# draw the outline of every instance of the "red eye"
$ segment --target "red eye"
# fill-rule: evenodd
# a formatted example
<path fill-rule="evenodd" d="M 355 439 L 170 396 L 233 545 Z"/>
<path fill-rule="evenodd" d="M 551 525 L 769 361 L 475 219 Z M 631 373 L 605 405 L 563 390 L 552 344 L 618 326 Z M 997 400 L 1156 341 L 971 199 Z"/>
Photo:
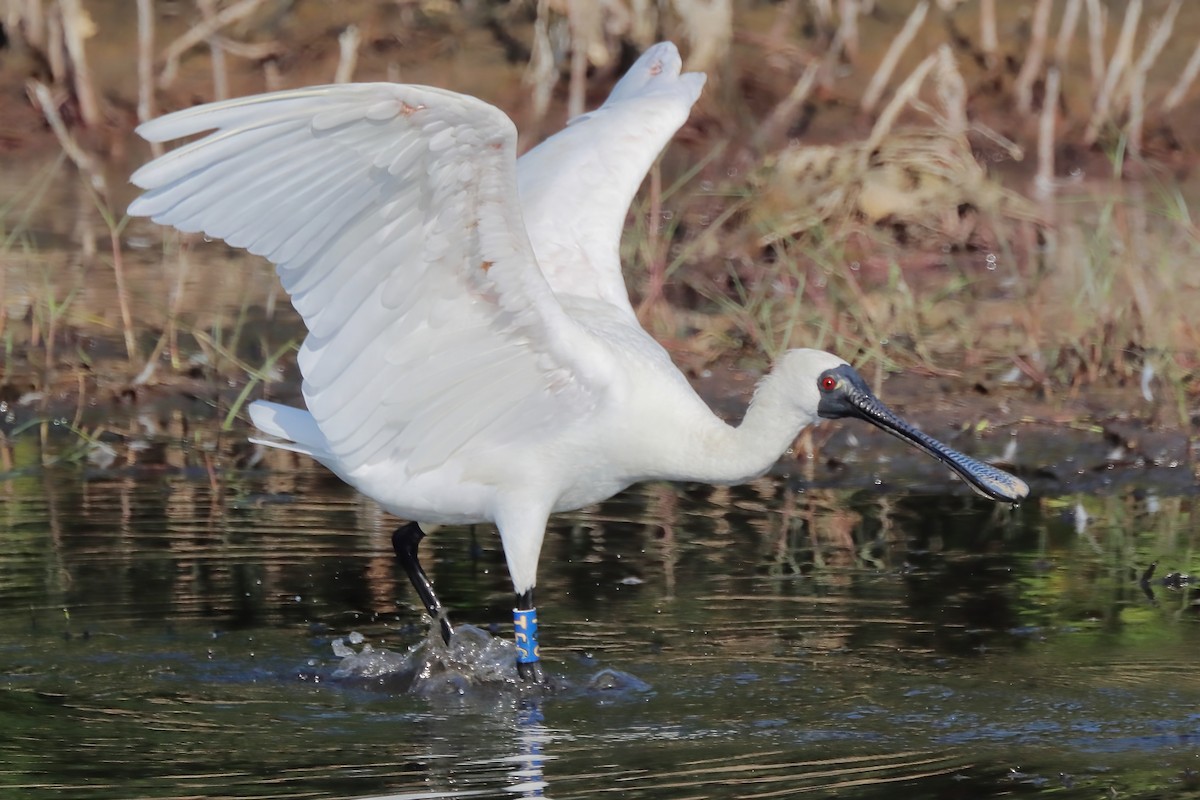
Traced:
<path fill-rule="evenodd" d="M 828 392 L 834 390 L 838 384 L 837 380 L 833 376 L 827 375 L 821 378 L 819 383 L 821 390 Z"/>

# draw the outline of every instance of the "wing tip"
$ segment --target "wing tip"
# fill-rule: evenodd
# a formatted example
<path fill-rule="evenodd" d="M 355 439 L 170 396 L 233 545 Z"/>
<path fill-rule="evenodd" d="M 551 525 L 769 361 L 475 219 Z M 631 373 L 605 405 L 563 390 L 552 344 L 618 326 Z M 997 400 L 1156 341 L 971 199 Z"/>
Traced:
<path fill-rule="evenodd" d="M 665 93 L 679 93 L 680 88 L 686 90 L 683 94 L 694 104 L 708 76 L 700 72 L 682 73 L 683 62 L 677 47 L 671 41 L 663 41 L 652 46 L 643 53 L 615 85 L 604 105 L 650 94 Z"/>

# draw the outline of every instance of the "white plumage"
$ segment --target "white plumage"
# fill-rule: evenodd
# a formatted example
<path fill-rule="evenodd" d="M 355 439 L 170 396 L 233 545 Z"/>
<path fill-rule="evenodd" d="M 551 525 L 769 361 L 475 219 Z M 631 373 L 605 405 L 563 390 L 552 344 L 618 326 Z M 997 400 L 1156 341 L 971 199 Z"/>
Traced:
<path fill-rule="evenodd" d="M 713 415 L 656 342 L 637 324 L 623 281 L 617 248 L 629 205 L 654 158 L 686 119 L 705 82 L 703 74 L 682 74 L 675 46 L 664 42 L 644 53 L 600 108 L 584 115 L 517 161 L 515 126 L 501 111 L 477 99 L 427 87 L 378 83 L 307 88 L 201 106 L 145 123 L 137 132 L 156 143 L 213 131 L 139 169 L 131 180 L 146 191 L 128 211 L 186 231 L 201 232 L 270 259 L 309 331 L 299 354 L 306 411 L 258 401 L 250 409 L 253 422 L 279 446 L 309 454 L 399 517 L 426 523 L 496 522 L 517 594 L 533 589 L 547 515 L 597 502 L 636 481 L 660 478 L 737 482 L 765 472 L 803 427 L 823 413 L 819 378 L 846 363 L 835 356 L 810 350 L 790 351 L 759 389 L 742 425 L 734 429 Z"/>

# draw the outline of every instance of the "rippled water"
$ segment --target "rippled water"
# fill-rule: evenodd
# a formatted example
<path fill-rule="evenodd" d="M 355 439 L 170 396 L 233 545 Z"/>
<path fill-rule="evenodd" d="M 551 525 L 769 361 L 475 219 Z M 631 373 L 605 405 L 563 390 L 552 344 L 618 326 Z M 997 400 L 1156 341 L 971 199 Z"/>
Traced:
<path fill-rule="evenodd" d="M 316 468 L 210 475 L 200 469 L 36 470 L 0 485 L 0 797 L 552 797 L 759 798 L 801 795 L 968 798 L 1049 793 L 1069 797 L 1189 797 L 1200 781 L 1200 632 L 1191 587 L 1159 579 L 1194 567 L 1195 500 L 1132 492 L 1120 496 L 1036 498 L 1015 511 L 970 497 L 809 490 L 784 477 L 737 489 L 647 485 L 588 511 L 557 518 L 546 539 L 539 594 L 544 653 L 561 689 L 547 694 L 497 687 L 414 695 L 373 680 L 338 680 L 334 640 L 358 632 L 366 644 L 402 653 L 427 635 L 415 597 L 389 551 L 392 522 Z M 425 541 L 427 565 L 455 619 L 508 632 L 511 589 L 493 530 L 442 529 Z M 1152 560 L 1160 565 L 1145 587 L 1138 579 Z"/>

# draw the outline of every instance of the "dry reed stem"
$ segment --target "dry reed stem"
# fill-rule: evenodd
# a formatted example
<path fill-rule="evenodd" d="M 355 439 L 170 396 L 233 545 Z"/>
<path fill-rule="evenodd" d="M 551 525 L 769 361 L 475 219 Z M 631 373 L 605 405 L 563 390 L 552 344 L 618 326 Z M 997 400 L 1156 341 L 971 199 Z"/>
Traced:
<path fill-rule="evenodd" d="M 1093 95 L 1093 99 L 1098 95 L 1103 85 L 1105 69 L 1104 42 L 1107 25 L 1107 9 L 1101 5 L 1100 0 L 1086 0 L 1088 12 L 1088 53 Z"/>
<path fill-rule="evenodd" d="M 534 142 L 547 113 L 557 77 L 554 61 L 553 47 L 549 37 L 549 27 L 547 21 L 549 10 L 549 0 L 539 0 L 533 28 L 533 39 L 530 58 L 523 79 L 524 83 L 530 87 L 533 110 L 532 125 L 524 126 L 527 130 L 518 134 L 523 141 L 528 137 L 534 137 Z"/>
<path fill-rule="evenodd" d="M 138 351 L 128 299 L 128 294 L 124 278 L 123 259 L 123 251 L 121 246 L 119 228 L 109 225 L 110 244 L 113 260 L 113 267 L 118 297 L 119 310 L 122 320 L 127 357 L 131 364 L 138 359 Z"/>
<path fill-rule="evenodd" d="M 156 116 L 153 55 L 155 35 L 155 21 L 154 0 L 137 0 L 138 38 L 137 68 L 138 74 L 138 94 L 137 113 L 139 122 L 143 123 L 152 119 Z M 150 142 L 151 153 L 156 157 L 164 153 L 164 145 L 160 142 Z"/>
<path fill-rule="evenodd" d="M 1141 156 L 1144 133 L 1145 99 L 1145 90 L 1149 71 L 1157 60 L 1173 32 L 1176 17 L 1182 6 L 1182 0 L 1172 0 L 1166 11 L 1153 27 L 1153 31 L 1136 63 L 1132 68 L 1125 88 L 1128 98 L 1129 120 L 1127 126 L 1127 131 L 1130 155 L 1136 158 Z"/>
<path fill-rule="evenodd" d="M 91 128 L 97 127 L 102 121 L 101 109 L 93 83 L 86 56 L 85 40 L 94 33 L 94 23 L 82 6 L 81 0 L 59 0 L 65 45 L 70 58 L 74 81 L 75 94 L 78 100 L 81 119 L 85 125 Z"/>
<path fill-rule="evenodd" d="M 213 79 L 213 99 L 219 101 L 229 98 L 229 83 L 224 49 L 219 38 L 214 34 L 206 38 L 211 54 L 210 60 Z M 197 0 L 197 4 L 201 11 L 202 16 L 207 22 L 215 18 L 217 11 L 216 0 Z"/>
<path fill-rule="evenodd" d="M 1103 85 L 1096 99 L 1092 116 L 1083 137 L 1084 144 L 1091 147 L 1098 139 L 1101 128 L 1108 121 L 1116 89 L 1119 81 L 1131 63 L 1135 36 L 1140 18 L 1143 4 L 1142 0 L 1131 0 L 1127 8 L 1122 28 L 1113 54 L 1109 62 Z"/>
<path fill-rule="evenodd" d="M 356 67 L 361 39 L 359 28 L 351 23 L 338 37 L 339 51 L 339 61 L 335 72 L 334 83 L 348 83 L 352 81 Z"/>
<path fill-rule="evenodd" d="M 32 80 L 27 83 L 28 90 L 38 104 L 64 152 L 80 171 L 90 182 L 94 190 L 103 195 L 107 196 L 108 188 L 103 172 L 97 165 L 91 155 L 81 148 L 71 136 L 59 112 L 57 103 L 48 87 L 40 81 Z"/>
<path fill-rule="evenodd" d="M 944 111 L 943 125 L 949 134 L 964 141 L 969 127 L 967 111 L 967 88 L 952 51 L 948 45 L 942 45 L 937 52 L 936 88 L 938 97 Z"/>
<path fill-rule="evenodd" d="M 758 128 L 753 137 L 753 146 L 760 151 L 770 146 L 779 139 L 795 117 L 796 112 L 808 98 L 823 67 L 822 62 L 814 61 L 808 65 L 789 93 L 776 107 L 762 124 Z"/>
<path fill-rule="evenodd" d="M 998 32 L 996 18 L 995 0 L 981 0 L 980 7 L 980 24 L 981 48 L 984 55 L 985 65 L 989 70 L 997 64 L 999 51 Z"/>
<path fill-rule="evenodd" d="M 1029 114 L 1032 108 L 1032 91 L 1034 82 L 1041 73 L 1049 30 L 1049 23 L 1052 4 L 1051 0 L 1037 0 L 1032 25 L 1030 46 L 1024 62 L 1015 82 L 1014 90 L 1016 95 L 1018 110 L 1024 114 Z"/>
<path fill-rule="evenodd" d="M 862 111 L 870 114 L 881 97 L 904 51 L 915 37 L 929 10 L 929 0 L 922 0 L 906 20 L 904 26 L 892 42 L 878 68 L 868 85 L 860 104 Z"/>
<path fill-rule="evenodd" d="M 1127 228 L 1130 250 L 1134 263 L 1131 269 L 1122 270 L 1122 274 L 1128 284 L 1141 334 L 1152 345 L 1164 341 L 1160 330 L 1165 316 L 1151 299 L 1147 280 L 1155 274 L 1151 267 L 1149 254 L 1153 252 L 1149 242 L 1149 216 L 1142 182 L 1134 181 L 1127 185 L 1131 201 L 1127 206 L 1129 219 Z"/>
<path fill-rule="evenodd" d="M 1145 91 L 1145 74 L 1138 72 L 1131 76 L 1130 86 L 1128 90 L 1128 105 L 1129 117 L 1126 127 L 1128 156 L 1136 160 L 1140 158 L 1142 153 L 1145 103 L 1144 97 Z"/>
<path fill-rule="evenodd" d="M 27 84 L 28 90 L 32 94 L 65 153 L 87 179 L 102 204 L 107 207 L 109 194 L 107 184 L 102 171 L 96 164 L 95 160 L 75 142 L 62 119 L 50 90 L 40 81 L 33 80 Z M 109 223 L 110 243 L 112 247 L 114 273 L 117 286 L 119 311 L 121 316 L 127 353 L 131 361 L 137 358 L 136 341 L 124 278 L 122 254 L 118 228 Z"/>
<path fill-rule="evenodd" d="M 840 22 L 836 37 L 840 39 L 848 60 L 852 63 L 857 63 L 859 59 L 859 34 L 858 17 L 861 12 L 858 0 L 839 0 Z"/>
<path fill-rule="evenodd" d="M 44 49 L 47 41 L 47 18 L 44 12 L 43 0 L 24 0 L 23 9 L 18 8 L 22 5 L 21 0 L 10 0 L 10 16 L 18 16 L 21 22 L 24 39 L 36 48 Z M 7 28 L 10 32 L 16 28 Z"/>
<path fill-rule="evenodd" d="M 688 45 L 688 53 L 684 68 L 689 71 L 714 72 L 725 62 L 733 37 L 733 8 L 731 0 L 674 0 L 675 9 L 682 21 Z"/>
<path fill-rule="evenodd" d="M 266 59 L 280 55 L 284 51 L 284 47 L 276 40 L 257 42 L 242 42 L 223 36 L 217 35 L 213 37 L 220 45 L 225 54 L 255 61 Z"/>
<path fill-rule="evenodd" d="M 54 86 L 65 86 L 69 76 L 68 59 L 65 47 L 61 14 L 58 9 L 50 13 L 46 19 L 46 54 Z"/>
<path fill-rule="evenodd" d="M 211 17 L 203 20 L 169 44 L 163 52 L 164 66 L 159 78 L 159 88 L 168 88 L 177 74 L 180 58 L 193 47 L 206 42 L 223 27 L 250 15 L 267 0 L 241 0 L 236 3 L 221 10 Z"/>
<path fill-rule="evenodd" d="M 1044 97 L 1039 122 L 1038 145 L 1038 164 L 1034 181 L 1035 195 L 1042 200 L 1047 199 L 1053 195 L 1055 188 L 1055 133 L 1060 87 L 1060 69 L 1056 66 L 1051 66 L 1047 72 Z"/>
<path fill-rule="evenodd" d="M 861 151 L 864 161 L 869 158 L 891 131 L 898 116 L 911 99 L 916 97 L 923 82 L 938 60 L 940 56 L 936 53 L 928 56 L 921 62 L 897 89 L 888 104 L 881 113 L 873 128 L 870 136 Z M 860 167 L 867 168 L 865 163 Z"/>
<path fill-rule="evenodd" d="M 648 315 L 662 298 L 662 290 L 665 283 L 665 261 L 660 250 L 660 241 L 662 214 L 662 186 L 660 165 L 656 160 L 649 173 L 649 218 L 647 228 L 648 273 L 648 284 L 637 309 L 637 314 L 641 320 Z"/>
<path fill-rule="evenodd" d="M 970 126 L 970 130 L 986 138 L 1006 151 L 1010 158 L 1016 161 L 1022 161 L 1024 157 L 1024 149 L 1018 144 L 989 126 L 976 119 Z"/>
<path fill-rule="evenodd" d="M 567 119 L 573 119 L 584 112 L 586 96 L 587 53 L 586 43 L 581 37 L 573 36 L 570 59 L 567 108 Z"/>
<path fill-rule="evenodd" d="M 1152 27 L 1152 34 L 1135 66 L 1135 71 L 1145 74 L 1151 69 L 1172 35 L 1176 18 L 1182 6 L 1182 0 L 1173 0 L 1163 15 Z"/>
<path fill-rule="evenodd" d="M 186 280 L 191 262 L 187 255 L 187 249 L 179 241 L 179 233 L 173 233 L 172 237 L 179 246 L 174 287 L 168 294 L 168 302 L 167 317 L 164 329 L 140 373 L 130 383 L 135 386 L 146 384 L 152 379 L 156 371 L 159 359 L 164 350 L 168 350 L 173 368 L 178 369 L 180 364 L 178 349 L 178 317 L 186 287 Z"/>
<path fill-rule="evenodd" d="M 6 261 L 0 261 L 0 339 L 3 339 L 7 318 L 7 304 L 1 300 L 6 297 L 7 279 L 7 273 L 8 269 Z"/>
<path fill-rule="evenodd" d="M 1067 0 L 1056 41 L 1054 57 L 1054 62 L 1061 70 L 1066 68 L 1071 45 L 1074 40 L 1079 18 L 1082 8 L 1082 0 Z"/>
<path fill-rule="evenodd" d="M 86 202 L 78 202 L 75 207 L 75 219 L 74 234 L 76 239 L 80 244 L 80 250 L 83 263 L 93 264 L 98 254 L 96 242 L 93 208 Z"/>
<path fill-rule="evenodd" d="M 263 78 L 265 89 L 267 92 L 277 91 L 284 88 L 285 83 L 277 60 L 273 59 L 269 59 L 263 62 Z"/>
<path fill-rule="evenodd" d="M 1179 78 L 1175 84 L 1165 97 L 1162 104 L 1162 111 L 1165 113 L 1173 110 L 1180 105 L 1186 96 L 1192 84 L 1200 73 L 1200 43 L 1198 43 Z"/>
<path fill-rule="evenodd" d="M 606 11 L 603 5 L 589 0 L 566 0 L 566 12 L 570 41 L 570 52 L 567 107 L 567 118 L 572 119 L 582 114 L 586 109 L 587 71 L 590 64 L 603 66 L 611 59 L 604 31 Z"/>
<path fill-rule="evenodd" d="M 1131 156 L 1138 159 L 1141 155 L 1144 135 L 1145 93 L 1148 73 L 1165 46 L 1173 31 L 1175 19 L 1183 0 L 1174 0 L 1167 10 L 1153 27 L 1153 31 L 1144 48 L 1142 55 L 1131 68 L 1122 92 L 1122 99 L 1126 101 L 1129 114 L 1127 126 L 1128 148 Z"/>

